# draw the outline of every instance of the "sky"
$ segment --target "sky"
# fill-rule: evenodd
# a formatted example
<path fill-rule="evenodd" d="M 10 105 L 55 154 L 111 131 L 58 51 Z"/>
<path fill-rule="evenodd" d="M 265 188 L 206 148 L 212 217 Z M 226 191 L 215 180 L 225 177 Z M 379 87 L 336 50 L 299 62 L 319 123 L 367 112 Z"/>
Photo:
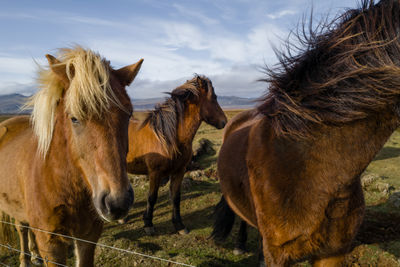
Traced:
<path fill-rule="evenodd" d="M 328 15 L 333 16 L 349 8 L 358 7 L 359 0 L 178 0 L 174 1 L 158 0 L 99 0 L 93 1 L 55 0 L 0 0 L 0 95 L 15 93 L 30 95 L 37 91 L 36 80 L 37 64 L 46 66 L 45 54 L 57 54 L 57 48 L 70 47 L 77 44 L 95 51 L 110 61 L 115 69 L 134 63 L 140 59 L 145 58 L 141 70 L 134 82 L 127 89 L 130 96 L 137 99 L 163 96 L 163 92 L 169 92 L 192 77 L 195 73 L 205 75 L 212 80 L 217 95 L 248 97 L 260 97 L 267 88 L 267 83 L 256 82 L 265 75 L 260 71 L 265 64 L 271 66 L 277 62 L 273 47 L 279 48 L 290 32 L 313 10 L 313 18 L 317 21 Z"/>

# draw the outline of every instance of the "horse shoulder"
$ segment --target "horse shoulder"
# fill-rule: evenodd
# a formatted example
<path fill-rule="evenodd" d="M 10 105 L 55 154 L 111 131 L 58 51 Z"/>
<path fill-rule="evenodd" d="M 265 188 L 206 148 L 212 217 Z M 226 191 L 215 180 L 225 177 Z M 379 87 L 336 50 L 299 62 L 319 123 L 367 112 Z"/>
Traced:
<path fill-rule="evenodd" d="M 228 203 L 232 210 L 248 223 L 256 228 L 257 221 L 253 202 L 251 196 L 246 158 L 248 149 L 249 135 L 251 127 L 251 124 L 249 125 L 237 128 L 228 135 L 224 141 L 221 148 L 218 159 L 218 174 L 220 181 L 221 190 Z"/>
<path fill-rule="evenodd" d="M 168 157 L 168 156 L 153 130 L 152 130 L 148 124 L 142 125 L 141 121 L 136 120 L 132 121 L 132 119 L 129 126 L 129 148 L 127 156 L 128 172 L 132 173 L 143 174 L 148 173 L 151 168 L 153 164 L 160 165 L 159 161 L 163 159 Z"/>
<path fill-rule="evenodd" d="M 8 171 L 4 172 L 0 172 L 0 184 L 2 184 L 2 188 L 0 196 L 0 206 L 2 210 L 18 220 L 26 222 L 27 220 L 25 209 L 24 190 L 25 179 L 29 174 L 31 169 L 32 159 L 36 153 L 35 139 L 30 125 L 28 116 L 19 116 L 6 120 L 0 124 L 0 169 Z"/>

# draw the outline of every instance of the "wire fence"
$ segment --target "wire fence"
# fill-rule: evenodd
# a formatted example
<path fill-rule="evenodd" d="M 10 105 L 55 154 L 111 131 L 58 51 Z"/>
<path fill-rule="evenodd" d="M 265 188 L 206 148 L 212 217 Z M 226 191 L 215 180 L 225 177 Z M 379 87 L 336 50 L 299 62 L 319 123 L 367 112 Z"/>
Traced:
<path fill-rule="evenodd" d="M 193 265 L 178 262 L 167 259 L 134 251 L 120 248 L 99 243 L 94 242 L 87 240 L 66 235 L 52 232 L 29 226 L 17 224 L 10 222 L 0 220 L 0 223 L 11 225 L 18 227 L 25 228 L 57 236 L 73 240 L 95 245 L 96 246 L 121 252 L 129 254 L 143 257 L 168 263 L 173 264 L 190 267 L 196 267 Z M 10 250 L 16 251 L 27 255 L 32 256 L 31 254 L 23 252 L 22 251 L 5 244 L 0 243 L 0 247 L 4 247 Z M 68 266 L 59 263 L 53 262 L 47 259 L 43 259 L 37 256 L 37 258 L 45 262 L 52 263 L 59 266 Z M 7 264 L 3 266 L 8 266 Z"/>
<path fill-rule="evenodd" d="M 9 245 L 0 244 L 0 247 L 4 247 L 10 250 L 10 251 L 14 251 L 25 254 L 26 255 L 30 257 L 32 257 L 32 254 L 25 252 L 24 252 Z M 55 264 L 55 265 L 64 267 L 68 267 L 69 266 L 59 263 L 46 259 L 40 258 L 42 257 L 37 256 L 37 258 L 43 261 L 43 262 Z"/>

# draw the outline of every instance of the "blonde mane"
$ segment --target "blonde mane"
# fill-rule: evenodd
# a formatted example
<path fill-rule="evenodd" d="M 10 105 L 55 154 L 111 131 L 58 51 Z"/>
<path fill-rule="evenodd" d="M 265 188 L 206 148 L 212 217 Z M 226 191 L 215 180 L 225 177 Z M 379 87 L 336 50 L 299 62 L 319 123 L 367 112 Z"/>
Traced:
<path fill-rule="evenodd" d="M 109 82 L 109 72 L 111 68 L 109 62 L 102 58 L 96 53 L 90 50 L 77 46 L 73 48 L 64 48 L 59 50 L 58 60 L 61 60 L 58 65 L 65 66 L 70 86 L 65 89 L 56 74 L 50 69 L 39 68 L 37 81 L 40 89 L 36 94 L 32 96 L 25 106 L 27 108 L 32 107 L 31 121 L 35 133 L 38 139 L 38 152 L 44 157 L 47 153 L 52 139 L 55 121 L 55 112 L 59 101 L 64 93 L 65 111 L 66 112 L 79 120 L 87 119 L 93 116 L 101 117 L 104 111 L 108 109 L 111 102 L 122 108 L 120 102 L 114 93 Z"/>

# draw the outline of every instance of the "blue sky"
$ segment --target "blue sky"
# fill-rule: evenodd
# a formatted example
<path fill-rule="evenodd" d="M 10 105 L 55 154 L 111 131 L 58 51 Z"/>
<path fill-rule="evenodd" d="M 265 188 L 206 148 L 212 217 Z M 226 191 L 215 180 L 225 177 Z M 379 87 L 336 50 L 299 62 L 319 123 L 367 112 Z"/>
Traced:
<path fill-rule="evenodd" d="M 42 65 L 46 65 L 45 53 L 55 54 L 57 48 L 78 44 L 96 51 L 109 60 L 115 68 L 134 63 L 141 58 L 145 58 L 141 71 L 134 82 L 127 90 L 133 98 L 161 97 L 163 92 L 170 91 L 190 78 L 195 73 L 207 75 L 212 81 L 218 95 L 234 95 L 244 97 L 258 97 L 266 90 L 266 84 L 254 82 L 263 75 L 259 70 L 265 63 L 271 65 L 277 61 L 272 49 L 272 45 L 277 46 L 313 7 L 315 20 L 328 14 L 333 15 L 358 5 L 358 0 L 270 0 L 258 1 L 248 0 L 164 1 L 160 0 L 62 1 L 0 0 L 0 94 L 19 93 L 29 95 L 36 91 L 35 78 L 37 68 L 35 61 Z"/>

